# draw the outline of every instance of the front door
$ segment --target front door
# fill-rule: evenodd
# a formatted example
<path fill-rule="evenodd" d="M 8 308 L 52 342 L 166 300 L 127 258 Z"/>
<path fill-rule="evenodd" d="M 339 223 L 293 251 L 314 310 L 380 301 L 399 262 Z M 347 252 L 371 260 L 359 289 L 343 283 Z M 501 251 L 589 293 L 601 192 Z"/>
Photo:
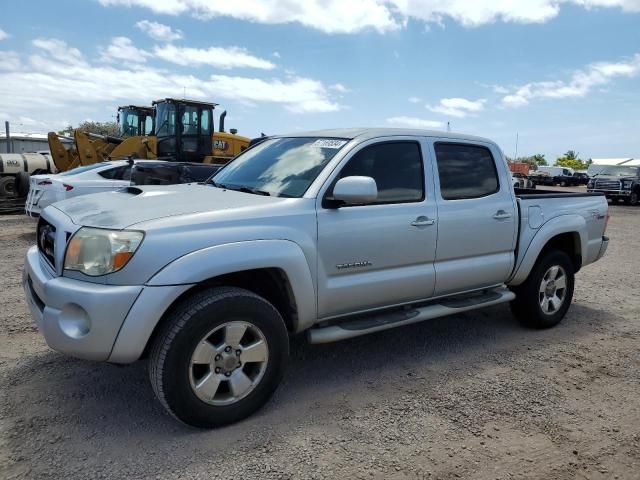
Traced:
<path fill-rule="evenodd" d="M 351 176 L 367 176 L 375 179 L 378 190 L 378 201 L 373 204 L 342 206 L 338 208 L 318 207 L 318 312 L 320 318 L 332 317 L 380 307 L 409 302 L 430 297 L 433 293 L 435 283 L 434 264 L 437 229 L 437 218 L 432 175 L 426 175 L 422 140 L 410 139 L 397 140 L 365 144 L 343 162 L 336 177 L 329 181 L 331 186 L 340 178 Z M 332 186 L 327 189 L 324 197 L 331 197 Z"/>

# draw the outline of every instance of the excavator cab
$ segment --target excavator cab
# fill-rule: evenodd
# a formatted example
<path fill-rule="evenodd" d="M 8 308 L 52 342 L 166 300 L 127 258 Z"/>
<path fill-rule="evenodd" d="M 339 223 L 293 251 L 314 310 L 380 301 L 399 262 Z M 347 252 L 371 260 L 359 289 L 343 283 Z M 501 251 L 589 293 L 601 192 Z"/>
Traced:
<path fill-rule="evenodd" d="M 145 106 L 128 105 L 118 107 L 117 120 L 120 137 L 125 138 L 140 136 L 146 136 L 153 135 L 155 119 L 153 107 Z"/>
<path fill-rule="evenodd" d="M 202 162 L 206 157 L 211 155 L 212 149 L 212 138 L 214 130 L 213 119 L 213 110 L 217 104 L 204 102 L 168 98 L 152 102 L 156 110 L 156 122 L 157 154 L 158 158 L 170 158 L 176 161 L 185 162 Z"/>

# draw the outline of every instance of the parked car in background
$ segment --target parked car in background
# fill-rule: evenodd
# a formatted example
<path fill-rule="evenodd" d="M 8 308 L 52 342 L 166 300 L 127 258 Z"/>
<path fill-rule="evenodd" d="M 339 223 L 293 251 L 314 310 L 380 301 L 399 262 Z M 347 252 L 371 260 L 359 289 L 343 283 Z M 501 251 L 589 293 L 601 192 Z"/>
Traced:
<path fill-rule="evenodd" d="M 602 193 L 609 199 L 616 202 L 621 200 L 630 205 L 636 205 L 640 204 L 640 167 L 636 166 L 629 166 L 618 165 L 614 166 L 607 166 L 602 169 L 601 172 L 590 179 L 587 185 L 587 192 Z"/>
<path fill-rule="evenodd" d="M 26 213 L 31 216 L 38 216 L 45 207 L 56 202 L 77 196 L 108 191 L 116 190 L 130 184 L 131 164 L 128 160 L 120 160 L 97 163 L 80 167 L 57 174 L 51 174 L 31 175 L 30 180 L 30 187 L 25 206 Z"/>
<path fill-rule="evenodd" d="M 549 175 L 552 178 L 551 182 L 552 185 L 567 186 L 576 186 L 579 184 L 578 179 L 573 176 L 574 172 L 572 169 L 564 167 L 548 166 L 538 166 L 538 172 L 545 173 Z"/>
<path fill-rule="evenodd" d="M 589 175 L 585 172 L 575 172 L 574 171 L 573 176 L 576 180 L 579 186 L 580 185 L 587 185 L 589 181 Z"/>
<path fill-rule="evenodd" d="M 203 182 L 217 172 L 224 165 L 218 164 L 195 163 L 185 162 L 155 161 L 149 161 L 145 162 L 136 162 L 131 173 L 131 185 L 166 185 Z"/>
<path fill-rule="evenodd" d="M 571 192 L 514 191 L 506 160 L 498 146 L 489 140 L 460 134 L 398 129 L 336 129 L 271 137 L 240 154 L 204 184 L 132 187 L 92 196 L 90 203 L 78 197 L 51 205 L 41 213 L 34 247 L 27 252 L 23 286 L 31 313 L 49 345 L 60 352 L 89 360 L 129 363 L 148 356 L 150 380 L 159 402 L 175 417 L 199 428 L 219 426 L 243 419 L 262 406 L 274 392 L 288 363 L 289 335 L 305 331 L 311 343 L 326 343 L 511 301 L 513 314 L 534 329 L 558 325 L 571 305 L 575 272 L 604 256 L 609 240 L 605 235 L 608 205 L 603 195 Z"/>
<path fill-rule="evenodd" d="M 512 173 L 512 176 L 518 180 L 519 184 L 519 188 L 528 189 L 534 189 L 535 187 L 535 182 L 531 180 L 528 176 L 522 173 Z"/>
<path fill-rule="evenodd" d="M 155 160 L 116 160 L 83 166 L 61 173 L 53 175 L 35 175 L 30 177 L 30 187 L 25 206 L 26 213 L 31 216 L 38 216 L 43 208 L 55 202 L 79 196 L 116 190 L 131 185 L 161 185 L 203 182 L 217 172 L 221 165 L 211 164 L 180 162 L 171 162 Z"/>

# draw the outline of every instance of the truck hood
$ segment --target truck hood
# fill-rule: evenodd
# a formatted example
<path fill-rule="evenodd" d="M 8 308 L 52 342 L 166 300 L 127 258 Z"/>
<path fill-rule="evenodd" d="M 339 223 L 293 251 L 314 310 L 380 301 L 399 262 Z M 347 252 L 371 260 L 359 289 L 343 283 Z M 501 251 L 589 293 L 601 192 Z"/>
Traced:
<path fill-rule="evenodd" d="M 597 181 L 597 180 L 614 181 L 637 180 L 637 177 L 633 176 L 613 176 L 597 175 L 592 178 L 592 180 Z"/>
<path fill-rule="evenodd" d="M 166 217 L 197 213 L 261 207 L 283 202 L 283 198 L 265 196 L 217 188 L 210 185 L 190 184 L 180 184 L 176 185 L 152 186 L 132 186 L 116 191 L 76 197 L 60 202 L 49 208 L 55 208 L 63 212 L 77 225 L 104 228 L 123 229 L 139 223 Z"/>

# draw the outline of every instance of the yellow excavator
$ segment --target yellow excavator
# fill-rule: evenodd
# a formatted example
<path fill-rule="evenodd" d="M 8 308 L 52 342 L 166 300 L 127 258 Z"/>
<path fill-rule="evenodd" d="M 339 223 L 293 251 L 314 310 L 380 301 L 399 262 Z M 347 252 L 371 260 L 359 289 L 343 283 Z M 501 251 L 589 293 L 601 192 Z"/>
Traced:
<path fill-rule="evenodd" d="M 48 141 L 53 161 L 59 171 L 65 171 L 81 165 L 86 165 L 102 161 L 110 157 L 115 158 L 130 156 L 134 156 L 138 158 L 155 158 L 155 138 L 151 136 L 154 128 L 154 108 L 146 106 L 127 105 L 118 107 L 117 118 L 119 137 L 91 134 L 78 129 L 73 131 L 74 144 L 66 149 L 58 134 L 52 132 L 48 132 Z"/>
<path fill-rule="evenodd" d="M 231 129 L 229 133 L 225 132 L 226 110 L 220 116 L 219 132 L 214 130 L 213 111 L 218 104 L 191 100 L 167 98 L 153 102 L 153 107 L 143 107 L 131 105 L 118 107 L 118 122 L 120 137 L 116 137 L 92 134 L 78 130 L 74 131 L 74 147 L 66 149 L 56 133 L 50 131 L 48 138 L 53 160 L 59 171 L 65 171 L 81 165 L 86 165 L 113 158 L 131 158 L 152 159 L 157 158 L 184 162 L 225 163 L 249 147 L 250 138 L 237 135 L 237 130 Z"/>

